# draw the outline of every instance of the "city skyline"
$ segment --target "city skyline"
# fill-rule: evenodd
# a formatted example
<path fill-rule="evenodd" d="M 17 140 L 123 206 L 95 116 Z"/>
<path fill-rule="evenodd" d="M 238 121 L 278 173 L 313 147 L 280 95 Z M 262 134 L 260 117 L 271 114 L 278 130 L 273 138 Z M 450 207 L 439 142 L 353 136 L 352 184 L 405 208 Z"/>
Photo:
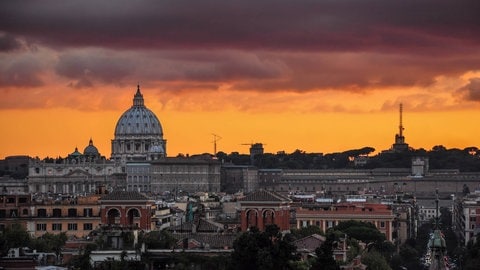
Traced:
<path fill-rule="evenodd" d="M 81 152 L 91 138 L 102 155 L 110 157 L 115 125 L 122 113 L 130 107 L 138 83 L 141 87 L 146 106 L 156 114 L 162 124 L 168 155 L 213 153 L 213 133 L 222 137 L 217 143 L 217 151 L 248 153 L 248 143 L 263 143 L 267 153 L 302 151 L 330 153 L 371 146 L 378 152 L 390 148 L 398 131 L 398 107 L 401 102 L 404 108 L 403 123 L 406 142 L 412 147 L 429 149 L 438 144 L 452 149 L 479 146 L 480 94 L 480 20 L 476 13 L 479 7 L 475 1 L 410 1 L 399 3 L 395 1 L 353 1 L 331 1 L 274 1 L 192 2 L 187 5 L 175 2 L 124 1 L 110 2 L 85 1 L 70 3 L 51 1 L 33 2 L 1 1 L 0 7 L 0 124 L 3 128 L 0 137 L 0 158 L 13 155 L 65 157 L 77 147 Z"/>

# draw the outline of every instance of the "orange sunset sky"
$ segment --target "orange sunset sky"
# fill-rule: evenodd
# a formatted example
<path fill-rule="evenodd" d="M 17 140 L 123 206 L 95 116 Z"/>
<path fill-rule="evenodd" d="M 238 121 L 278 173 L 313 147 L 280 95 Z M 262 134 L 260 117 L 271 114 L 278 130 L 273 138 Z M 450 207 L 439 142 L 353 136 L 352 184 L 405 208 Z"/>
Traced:
<path fill-rule="evenodd" d="M 262 142 L 267 153 L 300 151 L 329 153 L 370 146 L 379 151 L 390 148 L 399 125 L 399 104 L 403 102 L 403 122 L 406 141 L 411 147 L 428 149 L 441 144 L 448 148 L 480 147 L 480 7 L 478 1 L 429 0 L 425 1 L 303 1 L 89 1 L 7 1 L 0 1 L 0 158 L 13 155 L 64 157 L 78 147 L 81 152 L 91 137 L 101 154 L 109 157 L 116 121 L 130 106 L 139 82 L 146 106 L 156 114 L 162 124 L 169 156 L 213 152 L 213 133 L 222 137 L 217 144 L 217 151 L 248 153 L 245 143 Z"/>

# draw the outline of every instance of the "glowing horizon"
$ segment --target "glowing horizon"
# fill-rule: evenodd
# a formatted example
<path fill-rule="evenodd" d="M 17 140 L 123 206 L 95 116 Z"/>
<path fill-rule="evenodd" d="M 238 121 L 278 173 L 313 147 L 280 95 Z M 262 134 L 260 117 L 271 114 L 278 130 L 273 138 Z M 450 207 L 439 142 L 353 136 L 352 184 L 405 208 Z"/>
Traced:
<path fill-rule="evenodd" d="M 480 91 L 480 41 L 480 19 L 469 3 L 432 0 L 406 5 L 392 1 L 349 1 L 341 3 L 326 1 L 299 1 L 293 6 L 287 1 L 243 1 L 230 4 L 214 1 L 184 5 L 174 2 L 116 1 L 114 9 L 111 3 L 88 0 L 68 4 L 55 1 L 30 2 L 25 5 L 9 0 L 0 2 L 0 123 L 0 158 L 15 155 L 65 157 L 77 147 L 81 152 L 91 138 L 102 155 L 110 157 L 115 125 L 122 113 L 130 108 L 136 85 L 140 83 L 146 106 L 156 114 L 162 124 L 167 145 L 167 155 L 213 153 L 213 134 L 221 135 L 216 151 L 248 153 L 248 143 L 263 142 L 266 153 L 291 152 L 297 149 L 307 152 L 331 153 L 371 146 L 378 152 L 390 148 L 398 131 L 398 104 L 403 103 L 406 141 L 411 147 L 429 149 L 436 145 L 460 149 L 479 145 Z"/>

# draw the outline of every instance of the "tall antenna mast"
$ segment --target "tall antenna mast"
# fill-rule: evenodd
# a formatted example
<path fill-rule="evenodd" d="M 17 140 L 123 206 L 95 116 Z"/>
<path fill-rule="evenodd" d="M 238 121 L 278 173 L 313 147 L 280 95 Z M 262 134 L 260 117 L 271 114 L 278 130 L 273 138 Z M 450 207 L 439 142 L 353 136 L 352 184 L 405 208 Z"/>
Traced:
<path fill-rule="evenodd" d="M 213 155 L 215 155 L 216 157 L 217 153 L 217 142 L 222 138 L 219 135 L 215 134 L 212 133 L 213 137 L 214 151 Z"/>
<path fill-rule="evenodd" d="M 403 105 L 404 104 L 400 103 L 399 108 L 400 115 L 399 122 L 399 135 L 402 136 L 403 136 L 403 129 L 404 131 L 403 122 L 402 116 L 403 114 Z"/>

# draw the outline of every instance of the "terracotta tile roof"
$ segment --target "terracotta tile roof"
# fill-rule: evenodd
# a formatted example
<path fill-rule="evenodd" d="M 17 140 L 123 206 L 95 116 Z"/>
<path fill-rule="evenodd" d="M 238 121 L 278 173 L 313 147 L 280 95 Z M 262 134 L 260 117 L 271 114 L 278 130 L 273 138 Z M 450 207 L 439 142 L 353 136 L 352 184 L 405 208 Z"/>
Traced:
<path fill-rule="evenodd" d="M 278 193 L 271 191 L 264 190 L 260 190 L 254 192 L 247 195 L 239 201 L 263 201 L 282 202 L 287 202 L 291 201 L 289 198 Z"/>
<path fill-rule="evenodd" d="M 105 195 L 100 198 L 101 201 L 105 201 L 109 200 L 114 201 L 147 201 L 148 199 L 146 196 L 136 191 L 114 191 L 110 193 Z"/>
<path fill-rule="evenodd" d="M 224 226 L 222 224 L 207 220 L 203 219 L 199 219 L 197 222 L 196 232 L 206 232 L 215 233 L 220 232 L 224 230 Z M 168 228 L 169 231 L 176 232 L 192 232 L 193 230 L 193 222 L 189 221 L 191 222 L 186 222 L 180 225 L 175 226 Z"/>
<path fill-rule="evenodd" d="M 222 248 L 222 249 L 226 247 L 231 248 L 233 247 L 233 243 L 237 236 L 236 234 L 227 234 L 205 233 L 194 233 L 196 234 L 188 233 L 175 233 L 172 234 L 175 239 L 180 240 L 187 238 L 191 240 L 194 240 L 200 243 L 204 246 L 208 245 L 210 248 L 214 249 L 218 248 Z"/>

